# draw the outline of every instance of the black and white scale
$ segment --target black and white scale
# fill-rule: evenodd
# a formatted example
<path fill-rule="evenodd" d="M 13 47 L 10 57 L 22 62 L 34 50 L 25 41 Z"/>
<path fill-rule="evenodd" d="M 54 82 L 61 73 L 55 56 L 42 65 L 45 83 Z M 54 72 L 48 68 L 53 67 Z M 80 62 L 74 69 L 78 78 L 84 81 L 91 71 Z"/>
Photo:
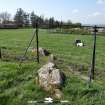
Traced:
<path fill-rule="evenodd" d="M 67 100 L 55 100 L 50 97 L 46 98 L 45 98 L 42 100 L 29 101 L 28 100 L 28 104 L 43 103 L 49 104 L 56 103 L 69 103 L 69 101 Z"/>

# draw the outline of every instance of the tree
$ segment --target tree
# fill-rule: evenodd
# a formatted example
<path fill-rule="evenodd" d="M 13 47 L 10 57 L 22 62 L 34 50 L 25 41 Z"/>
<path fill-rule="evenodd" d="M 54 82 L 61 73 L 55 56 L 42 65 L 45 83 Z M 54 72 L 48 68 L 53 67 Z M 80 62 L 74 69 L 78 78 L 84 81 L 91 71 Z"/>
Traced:
<path fill-rule="evenodd" d="M 14 18 L 15 22 L 16 23 L 18 27 L 23 27 L 24 25 L 24 11 L 20 8 L 18 9 L 17 10 L 16 14 Z"/>
<path fill-rule="evenodd" d="M 55 23 L 54 17 L 51 17 L 49 20 L 49 28 L 54 28 L 54 21 Z"/>
<path fill-rule="evenodd" d="M 39 16 L 37 21 L 40 27 L 42 27 L 42 26 L 44 23 L 44 16 Z"/>
<path fill-rule="evenodd" d="M 31 20 L 32 27 L 35 28 L 36 26 L 36 24 L 38 20 L 38 16 L 37 15 L 36 16 L 34 12 L 35 11 L 31 12 L 30 20 Z"/>
<path fill-rule="evenodd" d="M 60 22 L 56 20 L 54 26 L 56 28 L 60 27 Z"/>
<path fill-rule="evenodd" d="M 1 13 L 0 14 L 0 19 L 2 22 L 4 24 L 8 23 L 10 20 L 11 14 L 7 12 L 3 12 Z"/>
<path fill-rule="evenodd" d="M 27 27 L 28 27 L 30 23 L 29 14 L 28 13 L 24 13 L 23 18 L 24 16 L 24 26 Z"/>
<path fill-rule="evenodd" d="M 49 19 L 47 18 L 45 19 L 43 25 L 44 23 L 43 28 L 48 29 L 49 27 Z"/>
<path fill-rule="evenodd" d="M 81 23 L 75 23 L 75 27 L 81 28 Z"/>

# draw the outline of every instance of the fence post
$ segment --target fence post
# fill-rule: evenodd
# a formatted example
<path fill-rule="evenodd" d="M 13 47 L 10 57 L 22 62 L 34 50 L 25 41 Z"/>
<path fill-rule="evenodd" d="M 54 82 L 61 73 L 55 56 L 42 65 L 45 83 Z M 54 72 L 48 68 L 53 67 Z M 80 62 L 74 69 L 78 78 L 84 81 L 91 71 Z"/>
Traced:
<path fill-rule="evenodd" d="M 92 78 L 94 81 L 94 76 L 95 64 L 96 52 L 96 34 L 98 31 L 96 26 L 94 26 L 94 32 L 93 30 L 94 34 L 93 47 L 93 52 L 92 61 L 91 68 L 90 81 L 91 83 Z"/>
<path fill-rule="evenodd" d="M 37 49 L 37 61 L 39 64 L 39 44 L 38 31 L 38 23 L 36 23 L 36 37 Z"/>
<path fill-rule="evenodd" d="M 2 48 L 0 46 L 0 59 L 2 59 Z"/>

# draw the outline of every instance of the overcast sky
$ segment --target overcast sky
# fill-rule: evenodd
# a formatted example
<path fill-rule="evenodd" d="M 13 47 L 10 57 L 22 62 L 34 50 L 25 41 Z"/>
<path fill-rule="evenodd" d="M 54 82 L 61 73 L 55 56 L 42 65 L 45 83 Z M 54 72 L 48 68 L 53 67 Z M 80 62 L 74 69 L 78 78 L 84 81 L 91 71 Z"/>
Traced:
<path fill-rule="evenodd" d="M 48 17 L 52 16 L 56 18 L 55 19 L 67 21 L 67 20 L 71 20 L 73 22 L 80 22 L 84 24 L 105 24 L 105 0 L 0 0 L 0 12 L 4 12 L 6 11 L 14 15 L 18 7 L 19 8 L 23 8 L 24 11 L 30 12 L 34 10 L 37 15 L 45 15 L 43 16 Z"/>

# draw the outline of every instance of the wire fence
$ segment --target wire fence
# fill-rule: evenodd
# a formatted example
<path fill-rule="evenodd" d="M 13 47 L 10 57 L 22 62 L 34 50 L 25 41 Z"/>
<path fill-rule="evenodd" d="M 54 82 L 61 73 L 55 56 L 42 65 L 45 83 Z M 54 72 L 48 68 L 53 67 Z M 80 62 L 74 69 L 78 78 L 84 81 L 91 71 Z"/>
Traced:
<path fill-rule="evenodd" d="M 61 64 L 66 64 L 64 65 L 71 66 L 74 70 L 75 68 L 78 72 L 81 67 L 82 71 L 84 69 L 88 72 L 89 68 L 91 67 L 92 51 L 92 43 L 88 45 L 87 43 L 90 43 L 90 40 L 85 39 L 87 45 L 83 47 L 79 47 L 75 46 L 74 41 L 75 43 L 75 40 L 71 40 L 70 37 L 69 38 L 65 36 L 63 36 L 63 39 L 62 36 L 62 35 L 58 37 L 59 36 L 55 37 L 55 35 L 50 37 L 48 33 L 49 37 L 45 37 L 47 36 L 46 35 L 42 36 L 42 35 L 39 35 L 39 43 L 39 47 L 43 47 L 44 48 L 56 56 L 59 60 L 59 63 L 61 60 Z M 20 62 L 21 60 L 24 61 L 29 61 L 33 62 L 37 61 L 37 53 L 35 54 L 31 53 L 32 49 L 36 48 L 36 44 L 38 44 L 35 42 L 36 40 L 35 34 L 36 35 L 35 31 L 34 30 L 34 34 L 29 44 L 23 46 L 27 47 L 25 48 L 27 49 L 20 47 L 22 46 L 15 46 L 14 49 L 10 47 L 10 48 L 7 47 L 6 49 L 5 45 L 3 49 L 2 47 L 0 51 L 1 54 L 0 54 L 2 58 L 2 60 L 7 61 L 13 61 L 13 62 L 15 61 Z M 81 36 L 82 37 L 77 36 L 77 39 L 79 39 L 81 38 L 82 40 L 88 36 L 83 37 Z M 103 76 L 103 73 L 100 72 L 100 76 Z M 59 38 L 58 39 L 58 41 L 54 39 Z M 65 39 L 66 37 L 66 40 L 63 41 L 64 38 Z M 40 40 L 40 38 L 41 38 L 43 39 Z M 62 39 L 63 40 L 59 40 L 61 39 Z M 97 68 L 96 69 L 98 72 Z M 40 34 L 40 32 L 38 33 Z M 53 36 L 53 40 L 52 38 Z M 75 39 L 74 37 L 73 39 Z M 68 40 L 70 39 L 70 41 Z M 98 75 L 97 73 L 96 75 Z M 42 41 L 43 40 L 45 41 Z M 86 50 L 87 49 L 89 50 Z"/>

